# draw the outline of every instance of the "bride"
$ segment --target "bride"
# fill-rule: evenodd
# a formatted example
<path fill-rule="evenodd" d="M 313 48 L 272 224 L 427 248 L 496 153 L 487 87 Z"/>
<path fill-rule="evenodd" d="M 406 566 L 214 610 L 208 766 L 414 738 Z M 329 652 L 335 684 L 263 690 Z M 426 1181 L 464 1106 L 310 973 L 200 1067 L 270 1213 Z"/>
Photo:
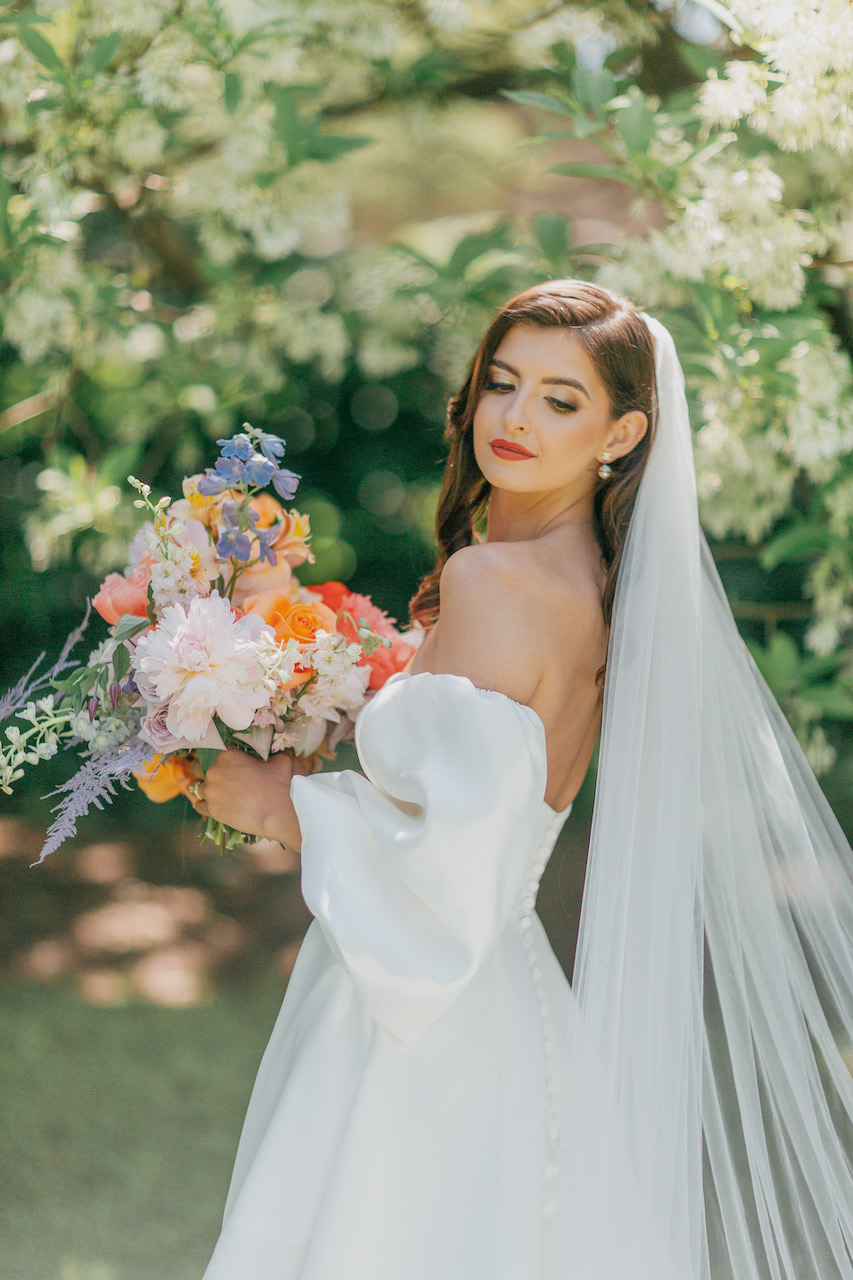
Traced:
<path fill-rule="evenodd" d="M 228 823 L 301 849 L 303 893 L 313 915 L 251 1098 L 208 1280 L 853 1280 L 853 1085 L 843 1054 L 853 1041 L 853 855 L 781 713 L 739 637 L 699 525 L 684 384 L 670 334 L 627 301 L 578 280 L 542 284 L 509 301 L 487 330 L 448 416 L 449 453 L 438 513 L 439 562 L 411 603 L 427 634 L 407 671 L 392 677 L 358 716 L 355 739 L 362 770 L 301 776 L 288 755 L 264 762 L 229 750 L 209 770 L 196 808 Z M 590 851 L 573 984 L 567 984 L 533 909 L 540 876 L 587 769 L 602 728 Z"/>

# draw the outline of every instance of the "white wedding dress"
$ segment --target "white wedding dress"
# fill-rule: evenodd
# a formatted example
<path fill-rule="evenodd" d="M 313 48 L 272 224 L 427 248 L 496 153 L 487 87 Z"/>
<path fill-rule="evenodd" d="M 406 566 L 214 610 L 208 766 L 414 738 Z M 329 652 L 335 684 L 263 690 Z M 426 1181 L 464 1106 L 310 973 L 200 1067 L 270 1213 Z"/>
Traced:
<path fill-rule="evenodd" d="M 549 1184 L 557 1147 L 562 1067 L 554 1026 L 564 1027 L 571 991 L 533 909 L 540 877 L 571 805 L 558 813 L 545 803 L 546 758 L 544 729 L 537 713 L 503 695 L 478 689 L 462 676 L 400 673 L 389 680 L 357 718 L 356 748 L 366 777 L 349 770 L 293 778 L 292 794 L 302 830 L 303 893 L 314 914 L 257 1078 L 238 1149 L 222 1231 L 204 1280 L 530 1280 L 545 1274 L 549 1223 Z"/>

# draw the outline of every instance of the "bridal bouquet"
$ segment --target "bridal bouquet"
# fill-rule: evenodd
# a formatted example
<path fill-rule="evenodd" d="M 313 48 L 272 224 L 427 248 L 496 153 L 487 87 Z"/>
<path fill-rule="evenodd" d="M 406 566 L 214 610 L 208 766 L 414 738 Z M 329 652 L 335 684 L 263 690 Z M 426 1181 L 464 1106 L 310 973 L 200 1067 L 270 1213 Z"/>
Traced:
<path fill-rule="evenodd" d="M 0 745 L 0 789 L 9 794 L 25 765 L 53 757 L 63 745 L 82 758 L 77 774 L 58 788 L 57 816 L 48 833 L 39 862 L 76 831 L 76 822 L 93 804 L 100 809 L 133 774 L 150 799 L 163 802 L 187 790 L 199 765 L 204 772 L 224 747 L 238 746 L 265 758 L 284 749 L 309 758 L 314 769 L 352 735 L 357 712 L 393 672 L 401 669 L 415 650 L 417 636 L 404 637 L 371 601 L 335 581 L 304 588 L 292 572 L 293 566 L 312 559 L 308 517 L 280 503 L 293 497 L 300 478 L 281 466 L 285 441 L 247 425 L 231 439 L 218 441 L 222 452 L 213 467 L 183 480 L 183 498 L 152 501 L 150 487 L 131 476 L 129 481 L 139 495 L 134 504 L 149 515 L 133 540 L 125 573 L 110 573 L 90 603 L 109 626 L 108 637 L 80 664 L 69 657 L 84 631 L 91 611 L 68 640 L 54 668 L 37 675 L 44 655 L 0 702 L 0 722 L 14 716 Z M 207 818 L 200 833 L 231 849 L 248 837 Z"/>

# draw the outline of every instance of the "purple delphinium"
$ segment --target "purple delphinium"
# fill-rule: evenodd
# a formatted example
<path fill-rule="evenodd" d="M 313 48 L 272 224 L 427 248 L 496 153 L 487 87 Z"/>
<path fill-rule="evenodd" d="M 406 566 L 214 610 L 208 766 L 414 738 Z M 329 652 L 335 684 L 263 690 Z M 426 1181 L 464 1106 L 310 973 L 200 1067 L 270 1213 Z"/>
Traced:
<path fill-rule="evenodd" d="M 259 560 L 273 565 L 277 564 L 278 558 L 277 554 L 273 549 L 272 545 L 279 533 L 279 523 L 277 522 L 268 529 L 253 529 L 254 534 L 258 541 Z"/>
<path fill-rule="evenodd" d="M 273 486 L 281 498 L 285 500 L 292 500 L 295 495 L 298 484 L 301 477 L 295 473 L 284 469 L 279 469 L 275 474 L 272 479 Z"/>
<path fill-rule="evenodd" d="M 276 465 L 261 455 L 255 454 L 243 464 L 245 481 L 249 484 L 261 488 L 265 488 L 277 473 Z"/>
<path fill-rule="evenodd" d="M 279 437 L 256 430 L 255 435 L 256 445 L 264 456 L 271 462 L 275 463 L 284 456 L 285 448 L 285 442 Z"/>
<path fill-rule="evenodd" d="M 220 535 L 216 545 L 217 554 L 224 558 L 234 558 L 242 562 L 248 562 L 251 558 L 252 551 L 250 538 L 248 533 L 240 529 L 239 525 L 226 521 L 226 526 Z"/>
<path fill-rule="evenodd" d="M 252 458 L 255 450 L 252 440 L 245 433 L 239 433 L 229 439 L 221 439 L 217 440 L 223 458 L 235 458 L 245 462 Z"/>
<path fill-rule="evenodd" d="M 266 488 L 271 483 L 281 498 L 289 501 L 294 497 L 300 477 L 294 473 L 277 465 L 285 453 L 285 442 L 279 437 L 261 431 L 244 424 L 245 430 L 229 439 L 217 440 L 222 453 L 212 468 L 208 468 L 198 483 L 198 492 L 204 496 L 215 496 L 230 488 Z"/>

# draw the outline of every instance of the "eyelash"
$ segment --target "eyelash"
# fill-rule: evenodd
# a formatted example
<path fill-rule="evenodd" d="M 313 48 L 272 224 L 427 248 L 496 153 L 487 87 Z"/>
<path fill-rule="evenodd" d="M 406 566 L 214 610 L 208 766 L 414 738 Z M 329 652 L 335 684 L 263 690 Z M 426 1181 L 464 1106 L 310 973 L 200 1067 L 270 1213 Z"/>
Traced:
<path fill-rule="evenodd" d="M 577 405 L 562 401 L 554 397 L 547 397 L 548 401 L 557 412 L 562 413 L 566 412 L 570 413 L 577 411 Z M 484 391 L 492 391 L 497 392 L 510 391 L 514 390 L 514 385 L 507 383 L 503 383 L 492 380 L 486 383 L 484 387 Z"/>

